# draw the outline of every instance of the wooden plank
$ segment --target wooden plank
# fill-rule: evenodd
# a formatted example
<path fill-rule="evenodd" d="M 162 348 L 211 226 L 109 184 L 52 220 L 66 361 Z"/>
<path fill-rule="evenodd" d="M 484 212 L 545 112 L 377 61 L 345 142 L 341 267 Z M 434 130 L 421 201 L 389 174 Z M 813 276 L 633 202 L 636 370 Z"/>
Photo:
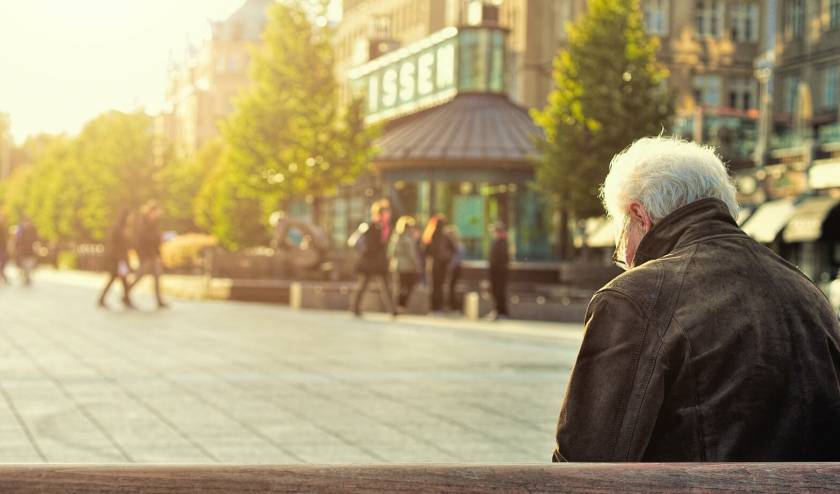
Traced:
<path fill-rule="evenodd" d="M 339 493 L 384 492 L 394 493 L 423 492 L 448 493 L 538 493 L 542 492 L 649 493 L 682 491 L 709 492 L 824 492 L 840 490 L 840 463 L 727 464 L 581 464 L 478 466 L 450 465 L 368 466 L 188 466 L 11 465 L 0 466 L 0 492 L 171 493 L 226 493 L 230 492 L 269 493 L 310 492 Z"/>

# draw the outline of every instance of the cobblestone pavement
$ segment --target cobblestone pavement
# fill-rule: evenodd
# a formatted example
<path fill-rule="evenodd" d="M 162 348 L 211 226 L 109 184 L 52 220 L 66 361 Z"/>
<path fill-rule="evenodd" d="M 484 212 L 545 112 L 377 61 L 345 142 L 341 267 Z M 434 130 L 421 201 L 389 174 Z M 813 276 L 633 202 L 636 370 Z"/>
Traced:
<path fill-rule="evenodd" d="M 395 322 L 380 315 L 357 321 L 348 314 L 292 310 L 278 306 L 225 302 L 174 301 L 171 311 L 103 311 L 93 307 L 100 278 L 74 279 L 72 275 L 42 273 L 31 289 L 12 285 L 0 288 L 0 462 L 103 463 L 374 463 L 448 462 L 493 463 L 548 461 L 553 444 L 553 431 L 569 371 L 580 343 L 579 327 L 533 323 L 473 323 L 442 318 L 405 318 Z M 138 292 L 137 305 L 152 307 L 151 296 Z"/>

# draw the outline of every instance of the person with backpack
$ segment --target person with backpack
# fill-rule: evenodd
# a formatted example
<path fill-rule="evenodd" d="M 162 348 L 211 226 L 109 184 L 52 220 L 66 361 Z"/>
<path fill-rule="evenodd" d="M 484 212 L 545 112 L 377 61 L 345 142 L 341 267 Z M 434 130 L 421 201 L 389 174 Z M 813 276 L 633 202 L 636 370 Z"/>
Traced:
<path fill-rule="evenodd" d="M 371 221 L 367 223 L 362 223 L 348 241 L 348 245 L 359 252 L 359 259 L 356 266 L 356 270 L 358 274 L 358 283 L 353 296 L 351 310 L 355 316 L 361 317 L 361 305 L 364 294 L 372 278 L 380 278 L 382 285 L 382 294 L 392 315 L 397 315 L 391 292 L 387 251 L 390 232 L 390 208 L 386 199 L 375 202 L 371 207 Z"/>
<path fill-rule="evenodd" d="M 389 256 L 391 260 L 391 268 L 396 274 L 398 278 L 398 294 L 397 305 L 400 310 L 406 309 L 422 266 L 417 241 L 419 235 L 414 217 L 408 216 L 402 216 L 397 222 L 395 230 L 396 234 L 392 239 L 389 248 Z"/>
<path fill-rule="evenodd" d="M 430 301 L 432 312 L 441 313 L 444 309 L 444 288 L 451 260 L 455 254 L 455 247 L 450 237 L 445 233 L 446 219 L 442 214 L 437 214 L 431 218 L 427 224 L 422 237 L 422 241 L 425 255 L 432 260 L 431 287 Z"/>

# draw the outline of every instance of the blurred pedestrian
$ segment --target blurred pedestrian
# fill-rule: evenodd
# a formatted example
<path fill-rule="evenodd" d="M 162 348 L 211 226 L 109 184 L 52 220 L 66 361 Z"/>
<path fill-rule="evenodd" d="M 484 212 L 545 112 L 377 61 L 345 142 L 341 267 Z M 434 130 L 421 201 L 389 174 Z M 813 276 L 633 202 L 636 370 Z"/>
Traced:
<path fill-rule="evenodd" d="M 422 242 L 425 255 L 432 260 L 431 287 L 430 301 L 432 312 L 442 312 L 444 308 L 444 288 L 448 269 L 455 252 L 451 239 L 445 234 L 444 229 L 447 223 L 445 217 L 441 214 L 437 214 L 430 219 L 423 233 Z"/>
<path fill-rule="evenodd" d="M 28 216 L 23 216 L 15 234 L 15 254 L 17 263 L 20 270 L 24 286 L 30 286 L 32 281 L 32 273 L 37 263 L 37 253 L 38 233 L 36 228 Z"/>
<path fill-rule="evenodd" d="M 160 221 L 162 214 L 162 209 L 156 201 L 152 200 L 148 202 L 141 208 L 136 227 L 135 249 L 139 258 L 140 264 L 136 277 L 129 286 L 129 293 L 146 274 L 152 275 L 154 282 L 154 290 L 158 308 L 165 309 L 170 307 L 164 301 L 161 294 L 160 281 L 163 268 L 160 251 L 162 240 L 162 235 L 160 227 Z"/>
<path fill-rule="evenodd" d="M 7 225 L 5 215 L 0 214 L 0 283 L 4 284 L 4 285 L 8 283 L 5 273 L 5 268 L 8 261 L 9 233 L 9 229 Z"/>
<path fill-rule="evenodd" d="M 130 298 L 130 288 L 127 277 L 129 272 L 128 254 L 129 246 L 128 223 L 130 212 L 127 208 L 120 212 L 116 222 L 109 233 L 106 246 L 105 267 L 109 278 L 98 300 L 99 307 L 107 309 L 106 297 L 113 283 L 119 278 L 123 286 L 123 293 L 122 302 L 126 308 L 134 308 Z"/>
<path fill-rule="evenodd" d="M 410 216 L 403 216 L 397 221 L 395 231 L 396 235 L 391 239 L 389 250 L 392 271 L 396 273 L 398 278 L 398 287 L 397 308 L 405 311 L 418 278 L 422 264 L 418 246 L 419 232 L 416 226 L 416 220 Z"/>
<path fill-rule="evenodd" d="M 448 298 L 449 308 L 454 311 L 460 311 L 461 307 L 461 302 L 458 295 L 457 286 L 461 276 L 461 267 L 465 254 L 465 248 L 460 239 L 460 233 L 456 225 L 450 224 L 445 227 L 445 233 L 452 243 L 453 249 L 453 255 L 450 261 L 448 269 Z"/>
<path fill-rule="evenodd" d="M 390 207 L 386 200 L 375 201 L 371 208 L 371 222 L 361 224 L 348 241 L 349 246 L 356 249 L 361 254 L 357 264 L 358 282 L 352 301 L 352 311 L 357 317 L 361 317 L 361 305 L 363 297 L 371 278 L 379 278 L 382 283 L 382 294 L 387 303 L 387 308 L 394 316 L 398 315 L 392 297 L 389 275 L 387 251 L 390 231 Z"/>
<path fill-rule="evenodd" d="M 494 300 L 495 308 L 495 319 L 502 319 L 508 317 L 507 291 L 507 286 L 509 266 L 509 250 L 506 227 L 502 222 L 496 222 L 493 227 L 493 241 L 490 254 L 489 272 L 492 295 Z"/>

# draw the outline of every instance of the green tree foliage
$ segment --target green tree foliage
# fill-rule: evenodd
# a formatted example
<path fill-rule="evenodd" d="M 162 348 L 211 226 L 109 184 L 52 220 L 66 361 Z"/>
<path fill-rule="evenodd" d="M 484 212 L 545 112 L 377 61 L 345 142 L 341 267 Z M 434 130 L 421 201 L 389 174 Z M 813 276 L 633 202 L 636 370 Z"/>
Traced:
<path fill-rule="evenodd" d="M 31 217 L 44 238 L 54 241 L 81 241 L 102 240 L 121 209 L 135 209 L 150 198 L 157 197 L 160 191 L 153 155 L 152 119 L 143 113 L 109 112 L 94 119 L 85 126 L 79 136 L 74 138 L 58 137 L 33 141 L 33 151 L 27 154 L 29 163 L 18 168 L 4 186 L 3 208 L 13 222 L 17 222 L 22 214 Z"/>
<path fill-rule="evenodd" d="M 195 232 L 201 230 L 194 213 L 196 201 L 203 184 L 218 165 L 223 148 L 221 140 L 212 140 L 190 158 L 184 159 L 168 159 L 156 177 L 161 187 L 161 199 L 164 211 L 163 221 L 166 227 L 179 232 Z"/>
<path fill-rule="evenodd" d="M 247 246 L 268 244 L 269 231 L 259 219 L 268 208 L 262 204 L 258 195 L 246 185 L 247 177 L 243 177 L 238 170 L 231 167 L 229 160 L 223 158 L 213 168 L 199 190 L 194 203 L 194 215 L 197 225 L 218 238 L 223 246 L 232 250 Z"/>
<path fill-rule="evenodd" d="M 534 120 L 545 130 L 545 139 L 541 144 L 542 157 L 536 166 L 537 186 L 556 203 L 565 217 L 585 218 L 603 213 L 598 201 L 598 189 L 608 171 L 611 157 L 640 137 L 658 134 L 669 125 L 673 110 L 673 96 L 667 86 L 668 72 L 655 60 L 659 41 L 645 33 L 638 0 L 590 0 L 587 13 L 575 24 L 568 27 L 569 45 L 555 59 L 553 76 L 555 88 L 549 96 L 547 106 L 541 111 L 533 111 Z M 561 247 L 567 244 L 567 228 L 561 226 Z"/>
<path fill-rule="evenodd" d="M 236 110 L 223 127 L 223 137 L 226 146 L 222 168 L 228 176 L 215 178 L 219 193 L 237 193 L 237 198 L 217 197 L 222 202 L 233 205 L 236 199 L 249 201 L 250 207 L 258 204 L 262 210 L 250 219 L 264 222 L 270 212 L 289 200 L 308 196 L 319 197 L 354 179 L 365 170 L 371 156 L 373 133 L 362 125 L 361 103 L 355 102 L 343 109 L 339 103 L 334 70 L 334 56 L 327 29 L 314 27 L 306 10 L 298 4 L 285 2 L 271 7 L 262 46 L 254 55 L 251 89 L 238 99 Z M 201 211 L 207 222 L 216 224 L 223 243 L 252 244 L 258 239 L 250 239 L 242 232 L 233 234 L 235 228 L 251 228 L 232 217 L 216 216 L 232 209 L 216 205 L 213 211 Z M 222 230 L 229 232 L 227 237 L 220 234 Z"/>

